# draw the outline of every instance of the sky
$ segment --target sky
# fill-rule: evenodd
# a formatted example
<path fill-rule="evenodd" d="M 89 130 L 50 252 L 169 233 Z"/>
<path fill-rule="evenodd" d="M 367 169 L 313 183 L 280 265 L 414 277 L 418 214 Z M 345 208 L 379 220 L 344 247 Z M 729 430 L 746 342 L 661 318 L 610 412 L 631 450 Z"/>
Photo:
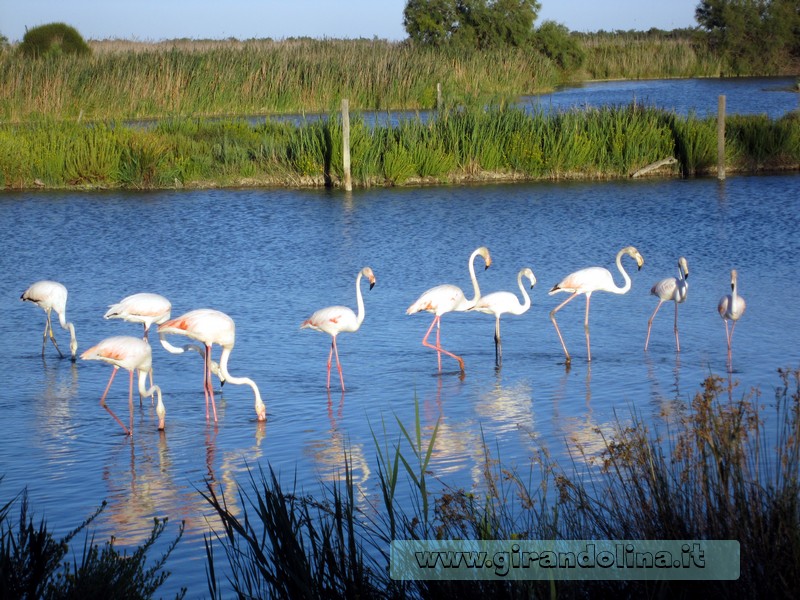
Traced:
<path fill-rule="evenodd" d="M 0 0 L 0 34 L 12 42 L 20 41 L 28 28 L 52 22 L 63 22 L 76 28 L 85 39 L 111 39 L 145 41 L 156 41 L 183 38 L 195 39 L 258 38 L 282 39 L 292 37 L 333 38 L 376 38 L 397 41 L 407 37 L 401 22 L 406 0 Z M 672 29 L 696 26 L 694 15 L 698 0 L 540 0 L 541 8 L 536 24 L 546 20 L 556 21 L 575 31 Z"/>

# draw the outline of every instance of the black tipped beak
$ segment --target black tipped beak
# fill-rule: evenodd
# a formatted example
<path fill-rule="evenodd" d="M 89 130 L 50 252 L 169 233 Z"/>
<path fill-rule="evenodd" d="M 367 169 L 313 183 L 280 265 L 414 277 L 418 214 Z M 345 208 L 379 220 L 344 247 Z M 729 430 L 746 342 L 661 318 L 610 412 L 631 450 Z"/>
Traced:
<path fill-rule="evenodd" d="M 375 284 L 375 282 L 370 282 L 370 284 L 369 289 L 372 290 Z"/>

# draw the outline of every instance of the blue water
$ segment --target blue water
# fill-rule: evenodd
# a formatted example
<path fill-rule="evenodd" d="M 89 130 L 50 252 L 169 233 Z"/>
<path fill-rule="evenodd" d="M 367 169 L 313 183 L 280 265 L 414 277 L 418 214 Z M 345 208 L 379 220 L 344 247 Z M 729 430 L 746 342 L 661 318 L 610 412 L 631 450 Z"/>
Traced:
<path fill-rule="evenodd" d="M 215 522 L 199 493 L 209 480 L 238 509 L 235 484 L 245 479 L 248 467 L 272 465 L 284 480 L 312 494 L 341 471 L 345 449 L 350 452 L 363 505 L 380 502 L 372 430 L 398 438 L 397 420 L 412 428 L 416 398 L 426 436 L 439 420 L 439 433 L 430 468 L 437 485 L 481 489 L 484 437 L 507 465 L 526 471 L 531 457 L 543 446 L 566 468 L 570 449 L 596 456 L 615 422 L 635 409 L 654 425 L 688 404 L 707 374 L 726 374 L 725 330 L 715 304 L 729 289 L 730 268 L 737 268 L 747 311 L 735 331 L 732 376 L 740 395 L 758 387 L 766 404 L 773 398 L 777 367 L 797 367 L 800 360 L 797 258 L 800 248 L 800 176 L 794 175 L 688 180 L 557 183 L 340 191 L 230 190 L 134 192 L 29 192 L 0 194 L 0 337 L 3 341 L 0 440 L 0 498 L 9 499 L 27 485 L 32 508 L 57 532 L 67 533 L 106 499 L 110 505 L 93 526 L 98 541 L 113 533 L 122 548 L 143 542 L 156 515 L 171 518 L 165 540 L 184 519 L 188 530 L 169 562 L 165 597 L 184 584 L 193 598 L 206 594 L 202 537 Z M 133 292 L 154 291 L 172 300 L 174 316 L 199 307 L 218 308 L 235 319 L 238 332 L 229 370 L 256 381 L 267 404 L 268 423 L 256 423 L 251 389 L 227 384 L 217 396 L 218 425 L 205 420 L 201 360 L 195 355 L 173 356 L 154 345 L 154 372 L 167 408 L 166 432 L 159 434 L 150 401 L 136 409 L 135 436 L 130 440 L 98 403 L 112 369 L 104 363 L 60 360 L 50 344 L 41 358 L 44 311 L 18 298 L 31 281 L 54 278 L 69 287 L 67 316 L 76 326 L 80 352 L 109 335 L 140 335 L 140 325 L 102 319 L 107 306 Z M 446 314 L 442 320 L 442 345 L 465 358 L 466 377 L 460 378 L 454 361 L 444 356 L 443 374 L 437 373 L 436 353 L 420 344 L 432 317 L 427 313 L 407 316 L 404 311 L 425 289 L 444 282 L 459 285 L 471 295 L 466 259 L 481 244 L 489 247 L 494 262 L 487 271 L 477 262 L 481 291 L 517 290 L 516 273 L 530 265 L 538 280 L 526 315 L 503 317 L 503 366 L 495 370 L 492 317 L 480 314 Z M 640 273 L 625 259 L 634 284 L 628 295 L 594 294 L 591 307 L 592 363 L 588 365 L 583 330 L 584 300 L 580 297 L 557 314 L 572 360 L 570 370 L 547 313 L 567 296 L 546 294 L 567 273 L 592 264 L 609 268 L 622 281 L 612 262 L 617 250 L 635 244 L 646 260 Z M 330 337 L 298 326 L 316 309 L 336 303 L 355 307 L 355 276 L 364 265 L 372 266 L 378 281 L 371 291 L 363 284 L 366 318 L 358 333 L 340 335 L 339 348 L 348 392 L 324 388 Z M 681 254 L 689 259 L 689 298 L 680 308 L 681 354 L 675 355 L 671 304 L 656 317 L 648 353 L 643 352 L 646 324 L 657 302 L 648 292 L 655 281 L 674 274 Z M 127 415 L 127 374 L 119 373 L 108 399 L 117 414 Z M 56 338 L 65 349 L 69 334 L 56 326 Z"/>

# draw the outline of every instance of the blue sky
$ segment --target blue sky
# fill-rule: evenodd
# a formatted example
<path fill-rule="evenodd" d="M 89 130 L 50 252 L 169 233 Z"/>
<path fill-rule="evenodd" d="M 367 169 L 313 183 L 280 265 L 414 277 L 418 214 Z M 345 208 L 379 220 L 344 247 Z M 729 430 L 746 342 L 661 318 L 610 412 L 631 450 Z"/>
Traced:
<path fill-rule="evenodd" d="M 338 38 L 377 38 L 398 40 L 406 38 L 401 16 L 407 0 L 6 0 L 0 0 L 0 33 L 12 41 L 20 41 L 27 28 L 51 22 L 64 22 L 73 26 L 87 39 L 120 39 L 146 41 L 180 38 L 205 39 L 222 39 L 230 37 L 241 39 L 270 37 L 276 39 L 300 36 Z M 576 31 L 647 29 L 653 27 L 668 29 L 695 26 L 694 13 L 699 0 L 540 0 L 542 8 L 537 21 L 554 20 Z"/>

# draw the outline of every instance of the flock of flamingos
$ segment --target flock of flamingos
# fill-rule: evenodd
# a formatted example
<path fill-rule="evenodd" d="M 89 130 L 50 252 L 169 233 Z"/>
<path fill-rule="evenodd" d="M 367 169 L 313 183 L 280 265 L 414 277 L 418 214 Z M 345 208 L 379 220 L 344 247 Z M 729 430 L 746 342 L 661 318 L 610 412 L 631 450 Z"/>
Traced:
<path fill-rule="evenodd" d="M 157 398 L 158 430 L 164 430 L 166 412 L 160 388 L 152 381 L 152 354 L 147 335 L 152 324 L 156 324 L 161 345 L 172 354 L 196 351 L 204 357 L 204 393 L 208 420 L 210 403 L 215 422 L 217 418 L 211 376 L 213 372 L 222 382 L 250 385 L 254 393 L 257 420 L 266 421 L 266 407 L 255 382 L 248 377 L 233 377 L 228 370 L 228 361 L 235 342 L 235 323 L 226 313 L 212 309 L 196 309 L 171 320 L 171 302 L 159 294 L 138 292 L 110 306 L 104 316 L 143 324 L 144 337 L 120 336 L 106 338 L 79 355 L 82 359 L 103 361 L 112 365 L 113 371 L 99 402 L 130 436 L 133 432 L 133 387 L 134 371 L 138 371 L 138 387 L 141 397 Z M 467 299 L 463 291 L 455 285 L 443 284 L 427 290 L 407 309 L 406 315 L 424 311 L 432 313 L 434 317 L 422 340 L 422 345 L 436 350 L 440 372 L 442 353 L 455 359 L 463 374 L 464 362 L 461 357 L 443 348 L 440 342 L 440 317 L 448 312 L 473 310 L 496 316 L 495 338 L 496 364 L 501 365 L 500 317 L 504 314 L 522 315 L 532 304 L 522 280 L 527 277 L 532 289 L 537 280 L 531 268 L 524 268 L 517 274 L 517 282 L 524 301 L 520 302 L 515 294 L 505 291 L 481 295 L 474 267 L 475 259 L 480 255 L 487 269 L 492 263 L 487 247 L 479 247 L 471 254 L 468 265 L 474 292 L 473 299 Z M 602 267 L 590 267 L 571 273 L 551 289 L 549 293 L 568 292 L 570 296 L 551 311 L 550 315 L 569 365 L 571 359 L 556 319 L 556 313 L 581 294 L 587 298 L 584 325 L 588 357 L 591 362 L 589 315 L 591 294 L 597 290 L 623 295 L 631 289 L 631 280 L 621 263 L 623 255 L 631 257 L 640 270 L 645 260 L 634 246 L 626 246 L 616 254 L 616 265 L 625 283 L 617 287 L 609 270 Z M 327 365 L 327 385 L 329 389 L 332 360 L 335 355 L 342 391 L 345 387 L 336 341 L 338 333 L 358 331 L 363 321 L 365 313 L 361 287 L 362 278 L 367 278 L 371 289 L 377 281 L 371 267 L 363 267 L 356 277 L 357 313 L 345 306 L 330 306 L 315 312 L 300 326 L 328 333 L 332 339 Z M 60 283 L 43 279 L 33 284 L 21 296 L 21 300 L 35 303 L 46 312 L 46 323 L 42 341 L 43 356 L 48 336 L 63 359 L 52 329 L 51 312 L 56 311 L 61 327 L 70 331 L 70 348 L 72 360 L 76 360 L 77 344 L 74 325 L 66 320 L 67 288 Z M 660 300 L 649 320 L 645 351 L 648 346 L 653 320 L 664 302 L 675 302 L 674 332 L 678 352 L 680 348 L 678 329 L 678 305 L 687 299 L 689 266 L 684 256 L 678 259 L 678 277 L 665 278 L 653 285 L 650 293 Z M 745 301 L 737 292 L 737 270 L 731 270 L 731 292 L 720 299 L 717 310 L 725 323 L 729 364 L 731 359 L 731 342 L 735 324 L 745 311 Z M 130 423 L 127 427 L 106 403 L 106 397 L 119 367 L 130 372 L 129 401 Z M 190 343 L 176 347 L 166 339 L 165 335 L 181 335 L 201 343 L 203 347 Z M 219 364 L 211 359 L 212 344 L 222 346 Z M 435 326 L 436 344 L 427 341 Z M 148 374 L 151 387 L 145 388 Z"/>

